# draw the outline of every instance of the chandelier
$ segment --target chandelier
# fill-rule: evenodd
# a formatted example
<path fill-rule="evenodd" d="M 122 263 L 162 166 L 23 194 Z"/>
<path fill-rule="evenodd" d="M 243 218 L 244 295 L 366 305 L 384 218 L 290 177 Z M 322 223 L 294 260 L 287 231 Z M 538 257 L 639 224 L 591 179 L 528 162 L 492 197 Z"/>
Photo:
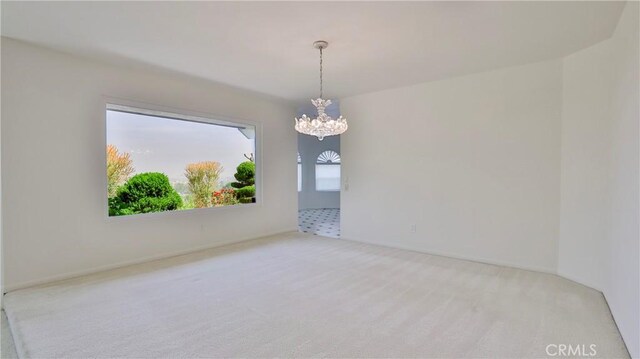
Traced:
<path fill-rule="evenodd" d="M 317 137 L 321 142 L 327 136 L 339 135 L 345 132 L 348 127 L 347 120 L 341 116 L 335 119 L 325 113 L 325 109 L 332 103 L 330 99 L 323 99 L 323 49 L 327 48 L 329 42 L 323 41 L 316 41 L 313 45 L 320 53 L 320 96 L 316 99 L 311 99 L 312 104 L 317 108 L 317 118 L 311 118 L 304 114 L 299 118 L 295 118 L 295 128 L 297 132 Z"/>

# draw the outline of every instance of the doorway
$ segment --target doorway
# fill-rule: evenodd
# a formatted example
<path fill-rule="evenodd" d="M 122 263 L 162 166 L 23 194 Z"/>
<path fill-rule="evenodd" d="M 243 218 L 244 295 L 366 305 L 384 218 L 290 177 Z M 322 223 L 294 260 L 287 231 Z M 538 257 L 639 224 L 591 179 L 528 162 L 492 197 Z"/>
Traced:
<path fill-rule="evenodd" d="M 340 136 L 325 137 L 321 142 L 316 137 L 298 134 L 298 227 L 300 232 L 334 238 L 340 238 L 340 201 L 341 179 Z"/>

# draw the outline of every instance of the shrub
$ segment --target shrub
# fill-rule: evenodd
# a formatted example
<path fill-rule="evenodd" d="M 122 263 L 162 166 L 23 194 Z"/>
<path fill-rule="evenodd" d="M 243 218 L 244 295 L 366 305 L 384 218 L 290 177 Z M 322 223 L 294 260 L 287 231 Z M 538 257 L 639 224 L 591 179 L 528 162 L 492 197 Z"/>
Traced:
<path fill-rule="evenodd" d="M 193 163 L 187 165 L 185 171 L 185 175 L 188 181 L 189 190 L 193 197 L 195 207 L 199 208 L 210 207 L 212 204 L 212 199 L 211 194 L 215 189 L 219 176 L 223 169 L 219 162 L 208 161 L 206 162 Z"/>
<path fill-rule="evenodd" d="M 120 215 L 155 212 L 175 210 L 182 206 L 182 200 L 178 193 L 174 190 L 165 174 L 159 173 L 143 173 L 134 176 L 127 181 L 123 186 L 119 188 L 116 197 L 109 201 L 110 211 L 110 215 Z"/>
<path fill-rule="evenodd" d="M 237 171 L 234 177 L 236 178 L 237 182 L 230 183 L 232 187 L 237 188 L 236 193 L 236 197 L 240 203 L 249 203 L 253 202 L 253 197 L 255 197 L 255 162 L 247 161 L 242 163 L 237 167 Z"/>
<path fill-rule="evenodd" d="M 236 190 L 236 197 L 239 198 L 251 198 L 255 196 L 255 185 L 250 185 L 252 186 L 247 186 Z"/>
<path fill-rule="evenodd" d="M 236 172 L 234 176 L 238 182 L 231 183 L 231 186 L 235 188 L 242 188 L 248 186 L 255 185 L 255 163 L 250 161 L 246 161 L 238 165 Z"/>
<path fill-rule="evenodd" d="M 118 187 L 125 182 L 134 171 L 129 153 L 119 153 L 118 149 L 113 145 L 107 145 L 106 151 L 107 153 L 107 169 L 108 191 L 108 198 L 113 198 L 117 193 Z"/>
<path fill-rule="evenodd" d="M 134 214 L 132 210 L 127 207 L 125 203 L 124 203 L 116 196 L 108 199 L 109 211 L 109 216 L 117 216 Z"/>

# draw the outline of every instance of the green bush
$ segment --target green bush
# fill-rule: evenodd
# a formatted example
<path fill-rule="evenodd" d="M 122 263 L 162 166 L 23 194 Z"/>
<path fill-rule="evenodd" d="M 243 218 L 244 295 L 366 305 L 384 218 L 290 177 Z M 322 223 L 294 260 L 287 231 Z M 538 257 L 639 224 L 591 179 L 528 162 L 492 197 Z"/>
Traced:
<path fill-rule="evenodd" d="M 240 199 L 245 198 L 251 198 L 255 196 L 255 185 L 250 185 L 252 186 L 247 186 L 236 190 L 236 197 Z"/>
<path fill-rule="evenodd" d="M 250 161 L 246 161 L 238 165 L 236 174 L 234 176 L 237 182 L 230 183 L 233 188 L 242 188 L 248 186 L 255 185 L 255 163 Z"/>
<path fill-rule="evenodd" d="M 109 216 L 116 216 L 129 215 L 134 213 L 117 197 L 113 197 L 108 199 L 109 207 Z"/>
<path fill-rule="evenodd" d="M 252 203 L 255 196 L 255 163 L 251 161 L 246 161 L 238 165 L 236 174 L 234 176 L 237 182 L 232 182 L 231 186 L 237 189 L 235 193 L 236 197 L 240 203 Z"/>
<path fill-rule="evenodd" d="M 121 215 L 156 212 L 172 210 L 176 210 L 182 206 L 182 200 L 179 194 L 174 190 L 165 174 L 159 173 L 143 173 L 131 177 L 123 186 L 119 188 L 116 197 L 109 201 L 109 211 L 110 215 Z"/>

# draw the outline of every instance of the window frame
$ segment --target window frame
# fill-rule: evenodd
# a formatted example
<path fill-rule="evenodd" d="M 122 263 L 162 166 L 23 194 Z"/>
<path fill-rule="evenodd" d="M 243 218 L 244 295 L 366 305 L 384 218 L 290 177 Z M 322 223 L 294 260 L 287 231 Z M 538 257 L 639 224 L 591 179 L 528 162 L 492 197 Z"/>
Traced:
<path fill-rule="evenodd" d="M 255 181 L 256 195 L 256 202 L 237 205 L 216 207 L 198 208 L 187 210 L 181 210 L 165 211 L 122 216 L 109 216 L 109 207 L 106 193 L 102 196 L 102 204 L 105 216 L 110 220 L 129 220 L 137 218 L 147 218 L 157 216 L 191 216 L 212 211 L 238 210 L 259 207 L 263 207 L 262 149 L 262 123 L 204 112 L 160 105 L 139 101 L 129 100 L 113 97 L 103 96 L 100 107 L 102 119 L 102 141 L 96 143 L 101 144 L 102 162 L 100 169 L 101 186 L 106 192 L 107 186 L 107 179 L 104 173 L 106 167 L 107 157 L 105 149 L 107 145 L 107 110 L 113 110 L 134 113 L 182 121 L 188 121 L 216 125 L 239 127 L 236 125 L 252 126 L 255 130 L 255 149 L 254 158 L 256 166 Z"/>

